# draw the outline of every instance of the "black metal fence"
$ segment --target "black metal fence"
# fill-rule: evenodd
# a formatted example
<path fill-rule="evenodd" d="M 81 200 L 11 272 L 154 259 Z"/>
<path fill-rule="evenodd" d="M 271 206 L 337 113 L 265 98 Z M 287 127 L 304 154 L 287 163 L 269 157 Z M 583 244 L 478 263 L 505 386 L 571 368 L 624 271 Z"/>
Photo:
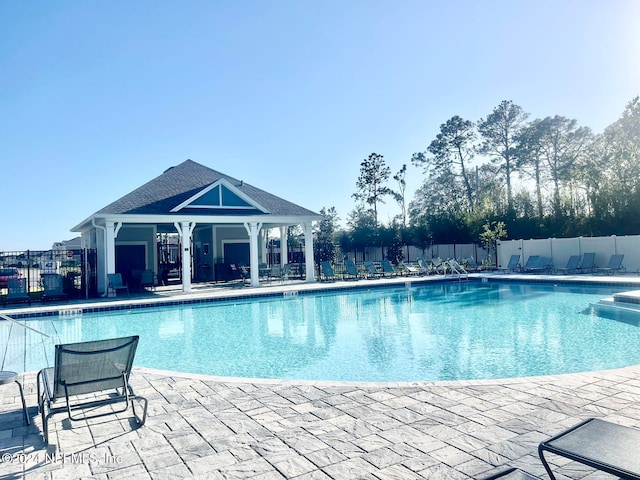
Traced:
<path fill-rule="evenodd" d="M 41 251 L 33 250 L 0 252 L 0 303 L 5 304 L 19 302 L 38 302 L 47 299 L 45 293 L 45 284 L 49 283 L 46 279 L 54 277 L 63 286 L 59 296 L 70 298 L 89 298 L 97 296 L 96 265 L 96 249 L 81 249 L 62 248 L 58 249 Z M 20 293 L 9 287 L 20 285 Z M 20 279 L 19 284 L 11 279 Z"/>

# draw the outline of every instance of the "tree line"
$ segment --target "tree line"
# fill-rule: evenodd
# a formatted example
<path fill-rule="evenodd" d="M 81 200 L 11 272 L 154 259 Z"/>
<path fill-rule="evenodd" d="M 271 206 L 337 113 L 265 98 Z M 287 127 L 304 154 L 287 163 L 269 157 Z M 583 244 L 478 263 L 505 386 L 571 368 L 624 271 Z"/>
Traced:
<path fill-rule="evenodd" d="M 339 226 L 340 217 L 334 207 L 322 208 L 323 218 L 316 230 L 316 254 L 322 259 L 334 259 L 337 249 L 346 252 L 365 245 L 379 245 L 387 248 L 389 258 L 394 260 L 401 245 L 410 244 L 424 247 L 432 243 L 474 243 L 489 238 L 533 238 L 640 234 L 640 98 L 636 97 L 627 104 L 621 116 L 598 135 L 588 127 L 579 125 L 577 120 L 558 115 L 530 120 L 523 108 L 511 101 L 502 101 L 490 114 L 476 121 L 467 120 L 455 115 L 440 126 L 440 131 L 424 150 L 413 154 L 409 162 L 423 173 L 423 181 L 411 200 L 406 198 L 407 163 L 394 174 L 381 153 L 373 153 L 362 161 L 353 196 L 356 204 L 346 218 L 346 229 Z M 397 205 L 397 215 L 386 224 L 378 220 L 378 207 L 390 200 Z"/>

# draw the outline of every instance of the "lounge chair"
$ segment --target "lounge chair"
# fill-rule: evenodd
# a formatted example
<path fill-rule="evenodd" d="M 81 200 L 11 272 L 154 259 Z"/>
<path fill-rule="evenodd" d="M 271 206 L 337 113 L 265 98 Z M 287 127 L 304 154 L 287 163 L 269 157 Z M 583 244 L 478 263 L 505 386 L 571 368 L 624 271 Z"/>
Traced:
<path fill-rule="evenodd" d="M 541 443 L 538 448 L 539 456 L 551 480 L 556 480 L 544 455 L 545 451 L 583 464 L 621 478 L 640 480 L 640 455 L 638 455 L 638 445 L 640 445 L 640 430 L 620 425 L 599 419 L 590 418 Z"/>
<path fill-rule="evenodd" d="M 402 273 L 408 275 L 420 275 L 423 271 L 418 267 L 408 264 L 404 262 L 401 262 Z"/>
<path fill-rule="evenodd" d="M 595 268 L 593 273 L 614 274 L 617 272 L 622 273 L 626 273 L 626 268 L 621 264 L 624 258 L 624 254 L 615 254 L 610 257 L 607 267 Z"/>
<path fill-rule="evenodd" d="M 530 267 L 526 267 L 522 270 L 527 273 L 547 273 L 551 272 L 553 268 L 552 265 L 552 257 L 546 257 L 542 256 L 537 258 L 533 264 Z"/>
<path fill-rule="evenodd" d="M 365 267 L 365 274 L 367 278 L 379 278 L 383 275 L 382 274 L 376 267 L 373 263 L 372 261 L 365 261 L 364 265 Z"/>
<path fill-rule="evenodd" d="M 468 276 L 468 272 L 457 260 L 453 259 L 448 259 L 446 262 L 450 269 L 452 273 L 460 275 L 464 275 Z"/>
<path fill-rule="evenodd" d="M 7 301 L 14 302 L 29 300 L 29 295 L 27 285 L 27 279 L 23 278 L 12 278 L 7 280 L 7 287 L 8 291 L 7 296 Z"/>
<path fill-rule="evenodd" d="M 571 255 L 566 263 L 565 267 L 560 267 L 554 268 L 554 273 L 572 274 L 577 272 L 581 259 L 581 255 Z"/>
<path fill-rule="evenodd" d="M 360 278 L 360 274 L 359 273 L 356 265 L 354 261 L 352 260 L 345 260 L 345 272 L 344 277 L 347 278 L 354 279 L 356 280 Z"/>
<path fill-rule="evenodd" d="M 107 275 L 108 279 L 108 288 L 113 290 L 117 296 L 118 291 L 122 291 L 122 290 L 126 291 L 127 295 L 129 295 L 129 289 L 127 284 L 123 282 L 122 275 L 119 273 L 116 273 Z"/>
<path fill-rule="evenodd" d="M 320 279 L 326 281 L 335 281 L 337 277 L 330 262 L 328 261 L 321 261 L 320 265 L 321 267 L 321 274 Z"/>
<path fill-rule="evenodd" d="M 131 403 L 134 415 L 139 425 L 143 425 L 146 419 L 147 401 L 144 397 L 137 396 L 129 384 L 129 378 L 139 338 L 138 336 L 126 337 L 69 344 L 55 345 L 55 367 L 40 370 L 37 375 L 37 390 L 39 410 L 41 414 L 45 444 L 49 442 L 48 429 L 48 420 L 55 413 L 66 412 L 70 421 L 84 420 L 126 411 Z M 124 407 L 117 410 L 110 408 L 105 412 L 88 414 L 77 417 L 71 413 L 76 410 L 89 409 L 124 402 Z M 144 410 L 141 418 L 135 413 L 135 400 L 142 402 Z"/>
<path fill-rule="evenodd" d="M 398 274 L 391 263 L 388 259 L 383 259 L 382 261 L 381 259 L 381 264 L 382 272 L 383 276 L 394 276 L 398 275 Z"/>
<path fill-rule="evenodd" d="M 442 260 L 439 258 L 432 259 L 429 264 L 423 258 L 419 258 L 417 261 L 422 274 L 429 275 L 439 273 L 444 273 L 444 270 Z"/>
<path fill-rule="evenodd" d="M 507 265 L 505 268 L 498 268 L 498 271 L 504 272 L 505 273 L 514 272 L 518 270 L 520 265 L 520 255 L 511 255 L 511 256 Z"/>
<path fill-rule="evenodd" d="M 44 288 L 43 300 L 47 300 L 65 298 L 66 296 L 63 289 L 63 279 L 61 275 L 57 274 L 43 274 L 42 277 L 43 288 Z"/>
<path fill-rule="evenodd" d="M 477 263 L 475 259 L 471 256 L 468 257 L 464 259 L 464 263 L 466 264 L 466 270 L 470 272 L 477 272 L 482 270 L 482 269 Z"/>
<path fill-rule="evenodd" d="M 523 267 L 521 267 L 520 271 L 522 272 L 526 272 L 532 268 L 536 268 L 539 263 L 540 256 L 536 255 L 531 255 L 527 260 L 527 261 Z"/>
<path fill-rule="evenodd" d="M 589 273 L 594 271 L 597 267 L 595 263 L 595 253 L 583 253 L 581 262 L 579 268 L 579 273 Z"/>

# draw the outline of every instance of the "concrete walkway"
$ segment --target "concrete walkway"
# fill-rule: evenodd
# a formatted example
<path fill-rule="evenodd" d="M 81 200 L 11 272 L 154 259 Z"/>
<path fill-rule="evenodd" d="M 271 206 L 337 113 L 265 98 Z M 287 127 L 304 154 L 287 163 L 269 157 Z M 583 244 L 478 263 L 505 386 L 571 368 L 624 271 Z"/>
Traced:
<path fill-rule="evenodd" d="M 130 381 L 137 393 L 149 399 L 149 413 L 146 425 L 137 427 L 130 412 L 71 424 L 62 413 L 50 419 L 50 446 L 43 445 L 42 426 L 37 410 L 35 372 L 24 374 L 23 381 L 32 424 L 25 427 L 17 385 L 0 385 L 0 479 L 164 478 L 241 479 L 477 479 L 512 465 L 547 479 L 537 455 L 538 442 L 588 417 L 600 417 L 626 425 L 640 428 L 640 365 L 627 368 L 591 373 L 502 380 L 416 383 L 340 383 L 235 379 L 135 368 Z M 612 479 L 587 467 L 551 456 L 558 479 Z"/>

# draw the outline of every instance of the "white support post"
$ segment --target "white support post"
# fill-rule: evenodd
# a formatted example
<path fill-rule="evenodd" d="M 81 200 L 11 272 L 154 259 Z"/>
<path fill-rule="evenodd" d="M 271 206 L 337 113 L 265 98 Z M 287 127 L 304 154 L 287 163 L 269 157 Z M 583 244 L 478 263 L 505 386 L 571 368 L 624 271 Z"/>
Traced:
<path fill-rule="evenodd" d="M 262 240 L 261 244 L 260 255 L 260 262 L 263 263 L 268 263 L 267 260 L 268 256 L 267 253 L 268 233 L 268 229 L 263 229 L 260 236 Z"/>
<path fill-rule="evenodd" d="M 287 226 L 280 226 L 280 265 L 283 266 L 288 263 L 288 230 Z"/>
<path fill-rule="evenodd" d="M 182 257 L 182 282 L 183 292 L 191 292 L 191 236 L 197 222 L 182 221 L 179 225 L 178 222 L 174 222 L 175 227 L 181 237 Z"/>
<path fill-rule="evenodd" d="M 258 237 L 262 224 L 258 222 L 250 222 L 244 224 L 250 238 L 250 264 L 251 286 L 256 287 L 260 285 L 259 280 L 259 269 L 258 246 Z"/>
<path fill-rule="evenodd" d="M 305 255 L 306 277 L 306 282 L 315 282 L 315 267 L 313 247 L 313 234 L 312 223 L 308 222 L 303 225 L 304 230 L 305 246 Z"/>
<path fill-rule="evenodd" d="M 116 226 L 115 222 L 109 221 L 105 221 L 106 233 L 106 240 L 105 251 L 106 259 L 107 274 L 111 274 L 115 273 L 115 250 Z"/>

